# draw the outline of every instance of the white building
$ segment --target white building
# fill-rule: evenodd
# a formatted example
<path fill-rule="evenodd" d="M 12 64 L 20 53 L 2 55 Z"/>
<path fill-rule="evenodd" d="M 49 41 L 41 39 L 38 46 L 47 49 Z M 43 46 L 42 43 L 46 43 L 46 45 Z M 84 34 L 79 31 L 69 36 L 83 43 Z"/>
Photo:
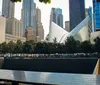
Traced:
<path fill-rule="evenodd" d="M 68 32 L 63 29 L 59 26 L 53 22 L 52 21 L 49 35 L 49 42 L 53 42 L 53 39 L 56 38 L 57 40 L 57 42 L 62 43 L 64 43 L 66 41 L 67 37 L 73 36 L 76 40 L 78 40 L 82 42 L 83 41 L 91 39 L 90 38 L 90 29 L 88 25 L 89 17 L 88 16 L 79 24 L 70 32 Z"/>

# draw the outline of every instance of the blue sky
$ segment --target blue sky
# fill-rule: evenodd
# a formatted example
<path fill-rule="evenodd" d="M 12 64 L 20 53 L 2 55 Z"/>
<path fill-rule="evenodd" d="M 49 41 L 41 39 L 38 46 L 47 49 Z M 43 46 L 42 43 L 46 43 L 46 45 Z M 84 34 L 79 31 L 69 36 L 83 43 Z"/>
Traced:
<path fill-rule="evenodd" d="M 64 17 L 64 22 L 69 20 L 69 0 L 51 0 L 51 4 L 47 4 L 39 3 L 38 0 L 35 0 L 37 6 L 41 9 L 41 15 L 42 13 L 41 17 L 42 15 L 42 22 L 44 27 L 45 33 L 45 37 L 48 33 L 49 31 L 49 24 L 50 12 L 52 7 L 57 7 L 62 8 Z M 22 3 L 16 3 L 15 10 L 15 17 L 18 19 L 22 18 L 21 17 L 21 13 Z M 87 7 L 92 6 L 92 0 L 85 0 L 86 8 L 89 8 Z M 1 13 L 2 5 L 1 7 L 2 3 L 2 0 L 0 0 L 0 11 Z"/>

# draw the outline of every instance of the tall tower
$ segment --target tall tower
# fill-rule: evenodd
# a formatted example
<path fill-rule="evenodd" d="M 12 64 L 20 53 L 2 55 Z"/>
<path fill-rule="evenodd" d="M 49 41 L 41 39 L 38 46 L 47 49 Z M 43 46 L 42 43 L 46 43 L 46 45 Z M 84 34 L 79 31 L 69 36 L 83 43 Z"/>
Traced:
<path fill-rule="evenodd" d="M 36 29 L 37 41 L 43 40 L 44 38 L 44 31 L 43 26 L 41 20 L 41 11 L 38 7 L 36 10 Z"/>
<path fill-rule="evenodd" d="M 36 22 L 40 22 L 41 24 L 41 11 L 38 7 L 36 10 Z"/>
<path fill-rule="evenodd" d="M 69 0 L 69 4 L 70 14 L 70 31 L 74 29 L 84 18 L 85 20 L 85 1 L 83 0 Z"/>
<path fill-rule="evenodd" d="M 57 24 L 63 28 L 63 20 L 62 9 L 58 8 L 56 8 L 57 20 Z"/>
<path fill-rule="evenodd" d="M 50 26 L 52 21 L 53 22 L 62 27 L 63 29 L 63 20 L 62 9 L 58 8 L 53 8 L 51 9 L 50 20 Z"/>
<path fill-rule="evenodd" d="M 93 11 L 94 19 L 95 31 L 100 31 L 100 0 L 93 0 Z"/>
<path fill-rule="evenodd" d="M 15 5 L 15 3 L 12 3 L 11 0 L 3 0 L 2 5 L 2 15 L 7 18 L 10 18 L 14 17 Z"/>
<path fill-rule="evenodd" d="M 24 30 L 23 31 L 25 34 L 25 30 L 30 27 L 34 30 L 35 28 L 36 30 L 36 3 L 35 5 L 34 0 L 23 0 L 22 12 L 22 16 L 23 28 Z"/>
<path fill-rule="evenodd" d="M 68 32 L 70 32 L 70 22 L 69 21 L 65 21 L 65 30 Z"/>

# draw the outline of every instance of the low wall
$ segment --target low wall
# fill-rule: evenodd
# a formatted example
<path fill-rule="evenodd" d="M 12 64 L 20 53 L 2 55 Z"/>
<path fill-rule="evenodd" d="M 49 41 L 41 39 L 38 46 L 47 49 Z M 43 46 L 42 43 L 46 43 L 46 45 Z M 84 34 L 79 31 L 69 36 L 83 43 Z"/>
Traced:
<path fill-rule="evenodd" d="M 70 73 L 79 73 L 88 74 L 92 74 L 96 65 L 98 59 L 4 59 L 4 63 L 3 64 L 2 69 L 15 70 L 21 70 L 30 71 L 34 71 L 49 72 L 55 72 Z"/>

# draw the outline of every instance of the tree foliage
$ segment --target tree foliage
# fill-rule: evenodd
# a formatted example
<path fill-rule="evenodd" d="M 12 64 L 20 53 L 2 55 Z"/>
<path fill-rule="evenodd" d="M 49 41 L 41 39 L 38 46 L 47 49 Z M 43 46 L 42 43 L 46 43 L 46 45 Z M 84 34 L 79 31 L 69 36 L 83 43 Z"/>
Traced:
<path fill-rule="evenodd" d="M 81 52 L 85 53 L 89 53 L 92 52 L 92 43 L 91 45 L 90 41 L 85 41 L 81 43 Z"/>
<path fill-rule="evenodd" d="M 12 41 L 11 41 L 7 44 L 8 50 L 8 51 L 11 55 L 11 53 L 15 53 L 15 43 Z"/>
<path fill-rule="evenodd" d="M 70 37 L 64 42 L 66 43 L 61 44 L 63 43 L 57 43 L 55 38 L 55 42 L 52 43 L 48 42 L 37 42 L 37 43 L 32 40 L 28 41 L 27 41 L 23 43 L 19 40 L 15 43 L 11 41 L 9 43 L 3 42 L 5 43 L 0 44 L 0 53 L 4 54 L 8 53 L 12 54 L 14 53 L 18 54 L 22 53 L 35 54 L 48 54 L 63 53 L 87 53 L 96 52 L 100 53 L 100 38 L 98 37 L 94 40 L 95 44 L 91 44 L 91 43 L 90 41 L 86 41 L 82 42 L 76 40 L 72 37 Z"/>
<path fill-rule="evenodd" d="M 22 53 L 23 51 L 23 45 L 21 41 L 22 40 L 17 40 L 16 44 L 15 45 L 15 53 Z"/>
<path fill-rule="evenodd" d="M 96 52 L 99 52 L 100 54 L 100 38 L 98 37 L 94 40 L 95 42 L 95 47 L 94 47 Z"/>
<path fill-rule="evenodd" d="M 23 43 L 23 53 L 34 53 L 35 42 L 32 40 L 28 41 L 27 41 Z"/>
<path fill-rule="evenodd" d="M 5 42 L 1 44 L 1 53 L 4 53 L 2 54 L 8 53 L 8 49 L 9 51 L 7 43 Z"/>
<path fill-rule="evenodd" d="M 66 46 L 65 50 L 66 48 L 66 52 L 70 53 L 74 53 L 77 52 L 78 47 L 77 49 L 78 42 L 77 44 L 78 40 L 77 42 L 72 36 L 68 38 L 67 39 L 65 42 L 65 48 Z"/>

